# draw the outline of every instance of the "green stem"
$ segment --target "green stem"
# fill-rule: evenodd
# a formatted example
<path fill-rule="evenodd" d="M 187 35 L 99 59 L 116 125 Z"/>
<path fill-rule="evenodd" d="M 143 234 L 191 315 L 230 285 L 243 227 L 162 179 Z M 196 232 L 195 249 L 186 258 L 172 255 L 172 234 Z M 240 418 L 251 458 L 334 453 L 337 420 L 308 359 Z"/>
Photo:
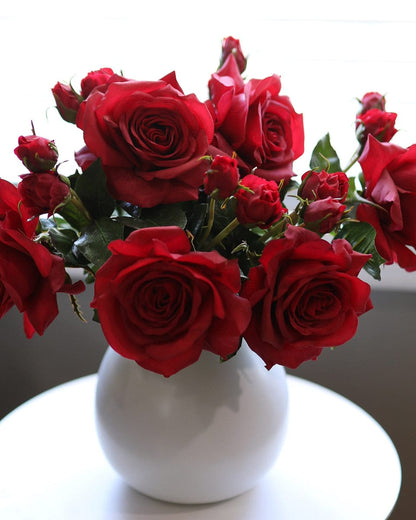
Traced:
<path fill-rule="evenodd" d="M 210 197 L 208 218 L 207 225 L 201 240 L 201 248 L 203 244 L 204 244 L 208 237 L 212 229 L 215 213 L 215 206 L 216 202 L 212 197 L 211 199 Z"/>
<path fill-rule="evenodd" d="M 357 162 L 361 155 L 362 151 L 362 147 L 360 147 L 354 154 L 351 158 L 349 163 L 345 169 L 344 168 L 344 173 L 345 173 Z"/>
<path fill-rule="evenodd" d="M 224 238 L 229 235 L 232 231 L 238 227 L 239 223 L 238 219 L 234 218 L 220 233 L 213 238 L 213 239 L 209 244 L 208 249 L 210 250 L 215 249 L 217 245 L 221 243 Z"/>
<path fill-rule="evenodd" d="M 287 220 L 292 224 L 296 224 L 298 221 L 298 214 L 295 209 L 290 215 L 280 220 L 275 224 L 269 228 L 259 240 L 264 243 L 271 238 L 277 238 L 284 231 L 287 226 Z"/>

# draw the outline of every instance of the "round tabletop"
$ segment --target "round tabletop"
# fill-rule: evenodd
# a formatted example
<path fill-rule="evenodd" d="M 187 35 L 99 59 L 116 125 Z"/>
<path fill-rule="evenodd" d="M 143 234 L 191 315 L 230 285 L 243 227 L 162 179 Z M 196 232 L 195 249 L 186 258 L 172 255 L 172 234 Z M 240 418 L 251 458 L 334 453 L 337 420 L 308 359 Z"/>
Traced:
<path fill-rule="evenodd" d="M 160 520 L 168 518 L 180 520 L 259 520 L 385 520 L 393 508 L 401 487 L 401 466 L 394 445 L 379 424 L 360 408 L 341 396 L 316 384 L 288 375 L 290 403 L 289 427 L 285 445 L 274 467 L 256 488 L 233 499 L 218 503 L 193 506 L 170 504 L 151 499 L 129 488 L 110 467 L 102 453 L 96 437 L 94 422 L 94 397 L 97 375 L 91 375 L 56 387 L 32 399 L 15 410 L 0 422 L 0 518 L 10 520 L 134 520 Z"/>

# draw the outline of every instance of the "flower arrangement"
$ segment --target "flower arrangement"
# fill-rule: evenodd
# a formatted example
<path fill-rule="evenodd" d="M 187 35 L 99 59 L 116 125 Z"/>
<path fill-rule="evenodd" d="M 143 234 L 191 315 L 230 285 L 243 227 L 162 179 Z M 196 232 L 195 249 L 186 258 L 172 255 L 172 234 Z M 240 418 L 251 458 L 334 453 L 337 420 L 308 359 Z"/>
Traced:
<path fill-rule="evenodd" d="M 395 114 L 385 111 L 385 97 L 373 91 L 362 98 L 355 122 L 358 147 L 349 165 L 343 169 L 327 135 L 318 142 L 312 154 L 310 170 L 296 177 L 292 163 L 304 153 L 303 118 L 281 92 L 281 80 L 276 74 L 261 80 L 243 78 L 247 62 L 238 40 L 229 37 L 223 40 L 220 65 L 208 81 L 209 98 L 203 103 L 194 94 L 184 94 L 173 72 L 158 81 L 134 81 L 105 68 L 88 73 L 78 89 L 58 82 L 52 90 L 60 116 L 83 131 L 85 146 L 74 154 L 79 167 L 72 176 L 62 176 L 55 142 L 33 134 L 20 137 L 15 152 L 30 173 L 23 174 L 17 186 L 0 178 L 0 319 L 14 304 L 22 314 L 26 337 L 42 334 L 58 313 L 57 293 L 68 293 L 76 313 L 83 318 L 75 296 L 86 288 L 83 281 L 72 282 L 66 268 L 83 268 L 86 283 L 94 283 L 93 313 L 113 349 L 147 369 L 168 376 L 197 361 L 203 348 L 226 360 L 238 351 L 243 337 L 269 368 L 276 364 L 294 368 L 306 360 L 316 359 L 324 348 L 339 346 L 355 336 L 359 316 L 371 309 L 370 286 L 358 277 L 363 268 L 380 280 L 380 265 L 396 263 L 408 271 L 416 271 L 416 145 L 404 149 L 389 142 L 395 133 Z M 361 175 L 348 177 L 346 172 L 356 163 L 362 167 Z"/>

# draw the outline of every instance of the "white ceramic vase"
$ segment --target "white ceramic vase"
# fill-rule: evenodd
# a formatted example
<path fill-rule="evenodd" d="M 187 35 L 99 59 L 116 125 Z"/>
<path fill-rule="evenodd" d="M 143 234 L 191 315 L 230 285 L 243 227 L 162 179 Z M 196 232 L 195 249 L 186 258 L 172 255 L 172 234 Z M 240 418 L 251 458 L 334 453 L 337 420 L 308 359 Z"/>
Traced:
<path fill-rule="evenodd" d="M 109 347 L 100 366 L 96 395 L 96 423 L 98 436 L 103 450 L 109 462 L 127 484 L 144 494 L 165 501 L 187 504 L 214 502 L 236 496 L 254 487 L 275 463 L 285 438 L 287 422 L 288 404 L 286 377 L 284 369 L 278 366 L 267 372 L 262 361 L 244 342 L 237 355 L 221 364 L 218 357 L 208 352 L 203 352 L 198 362 L 168 378 L 143 369 L 133 361 L 123 358 Z"/>

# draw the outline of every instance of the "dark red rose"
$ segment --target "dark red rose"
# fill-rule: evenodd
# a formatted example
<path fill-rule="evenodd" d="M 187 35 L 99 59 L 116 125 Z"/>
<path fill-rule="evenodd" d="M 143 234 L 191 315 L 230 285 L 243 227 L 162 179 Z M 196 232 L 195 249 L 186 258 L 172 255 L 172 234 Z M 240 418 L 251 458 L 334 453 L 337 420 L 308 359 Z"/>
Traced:
<path fill-rule="evenodd" d="M 206 164 L 201 158 L 206 152 L 213 135 L 213 122 L 208 108 L 193 95 L 183 95 L 173 73 L 158 82 L 135 81 L 113 82 L 104 89 L 96 88 L 85 102 L 82 124 L 85 142 L 91 153 L 100 158 L 106 175 L 108 188 L 113 197 L 144 207 L 152 207 L 159 204 L 177 202 L 198 198 L 198 189 L 202 182 Z"/>
<path fill-rule="evenodd" d="M 254 79 L 245 84 L 239 73 L 236 63 L 230 56 L 220 70 L 212 76 L 209 83 L 210 97 L 209 105 L 214 112 L 216 121 L 217 147 L 221 148 L 220 142 L 224 139 L 232 150 L 247 164 L 249 171 L 256 167 L 256 174 L 270 180 L 274 180 L 279 183 L 281 179 L 288 181 L 293 174 L 292 163 L 304 152 L 304 132 L 302 115 L 296 113 L 288 97 L 280 95 L 281 85 L 280 78 L 274 75 L 262 80 Z"/>
<path fill-rule="evenodd" d="M 314 201 L 307 205 L 303 214 L 304 223 L 307 228 L 313 231 L 323 234 L 332 231 L 341 219 L 346 209 L 345 205 L 336 200 L 331 197 L 327 197 L 327 198 Z"/>
<path fill-rule="evenodd" d="M 282 205 L 279 190 L 277 184 L 273 181 L 268 181 L 253 174 L 249 174 L 241 180 L 241 185 L 248 188 L 248 190 L 240 189 L 234 194 L 237 201 L 236 208 L 236 217 L 241 224 L 254 224 L 264 229 L 269 227 L 280 219 L 287 210 Z"/>
<path fill-rule="evenodd" d="M 302 181 L 297 194 L 303 199 L 312 201 L 329 197 L 336 199 L 340 202 L 344 202 L 347 196 L 349 187 L 349 181 L 347 175 L 343 172 L 338 172 L 328 173 L 323 170 L 319 172 L 311 170 L 302 175 Z"/>
<path fill-rule="evenodd" d="M 47 172 L 51 170 L 55 167 L 58 157 L 58 152 L 54 142 L 42 137 L 34 135 L 28 136 L 20 136 L 18 140 L 18 147 L 16 147 L 14 151 L 16 155 L 23 163 L 28 170 L 35 173 Z"/>
<path fill-rule="evenodd" d="M 398 115 L 395 113 L 386 112 L 375 108 L 367 111 L 364 114 L 357 116 L 356 126 L 357 126 L 356 132 L 358 141 L 364 145 L 369 135 L 373 136 L 378 140 L 382 142 L 389 142 L 398 130 L 394 127 L 397 116 Z"/>
<path fill-rule="evenodd" d="M 70 85 L 66 85 L 59 82 L 57 82 L 52 91 L 56 104 L 56 106 L 62 118 L 66 121 L 75 124 L 79 107 L 81 103 L 82 99 L 73 89 Z"/>
<path fill-rule="evenodd" d="M 359 316 L 372 308 L 369 285 L 356 277 L 370 256 L 354 252 L 349 243 L 342 239 L 337 239 L 330 243 L 322 239 L 315 233 L 300 227 L 289 226 L 285 238 L 273 240 L 267 244 L 260 259 L 260 265 L 250 270 L 248 279 L 243 287 L 242 296 L 249 299 L 252 306 L 252 319 L 248 328 L 244 335 L 249 345 L 265 362 L 268 369 L 277 363 L 294 369 L 304 361 L 317 358 L 324 347 L 333 347 L 344 343 L 352 338 L 356 332 Z"/>
<path fill-rule="evenodd" d="M 48 249 L 39 243 L 33 242 L 33 236 L 27 236 L 19 225 L 17 205 L 14 210 L 15 216 L 11 206 L 18 198 L 17 188 L 3 180 L 0 184 L 0 216 L 4 217 L 0 222 L 0 318 L 11 306 L 11 301 L 24 315 L 24 328 L 28 339 L 36 332 L 41 335 L 58 314 L 58 309 L 56 296 L 58 292 L 78 293 L 85 289 L 82 282 L 71 284 L 66 283 L 66 274 L 63 259 L 50 253 Z"/>
<path fill-rule="evenodd" d="M 81 81 L 81 95 L 85 100 L 95 87 L 108 83 L 108 80 L 115 74 L 111 68 L 101 68 L 101 69 L 94 71 L 89 72 Z"/>
<path fill-rule="evenodd" d="M 224 259 L 217 251 L 207 252 L 192 252 L 186 232 L 175 226 L 135 230 L 125 241 L 117 240 L 111 243 L 109 247 L 113 255 L 97 272 L 95 286 L 95 297 L 91 305 L 97 309 L 102 329 L 110 345 L 121 355 L 134 360 L 144 368 L 168 376 L 197 361 L 203 348 L 224 357 L 236 352 L 240 343 L 240 338 L 250 319 L 250 304 L 237 294 L 240 288 L 240 274 L 238 262 Z"/>
<path fill-rule="evenodd" d="M 359 114 L 363 114 L 372 109 L 378 109 L 384 111 L 385 109 L 385 96 L 384 96 L 377 92 L 369 92 L 364 95 L 360 101 L 361 107 Z"/>
<path fill-rule="evenodd" d="M 381 143 L 370 135 L 359 161 L 361 165 L 365 182 L 365 188 L 364 197 L 371 202 L 376 203 L 378 207 L 361 204 L 357 209 L 357 219 L 370 223 L 377 231 L 375 244 L 378 251 L 388 264 L 398 263 L 401 267 L 409 271 L 416 271 L 416 255 L 411 248 L 416 248 L 416 144 L 405 149 L 390 143 Z"/>
<path fill-rule="evenodd" d="M 20 204 L 21 198 L 17 189 L 13 184 L 0 178 L 0 228 L 7 229 L 19 230 L 28 237 L 33 238 L 38 222 L 39 218 L 32 218 L 32 216 L 25 206 Z"/>
<path fill-rule="evenodd" d="M 231 196 L 237 188 L 240 177 L 237 164 L 237 160 L 231 157 L 218 155 L 213 160 L 209 169 L 204 176 L 204 186 L 206 194 L 212 194 L 216 190 L 214 197 L 223 200 Z"/>
<path fill-rule="evenodd" d="M 38 216 L 47 213 L 50 217 L 59 205 L 63 203 L 66 198 L 70 195 L 70 187 L 66 183 L 62 181 L 59 175 L 55 172 L 44 172 L 46 173 L 29 174 L 21 175 L 21 181 L 18 186 L 18 190 L 22 200 L 22 202 L 29 212 L 30 216 Z"/>
<path fill-rule="evenodd" d="M 220 67 L 222 67 L 229 55 L 233 55 L 237 65 L 240 73 L 243 73 L 246 67 L 247 60 L 242 51 L 240 41 L 230 36 L 231 37 L 224 38 L 222 42 L 222 52 L 220 62 Z"/>

